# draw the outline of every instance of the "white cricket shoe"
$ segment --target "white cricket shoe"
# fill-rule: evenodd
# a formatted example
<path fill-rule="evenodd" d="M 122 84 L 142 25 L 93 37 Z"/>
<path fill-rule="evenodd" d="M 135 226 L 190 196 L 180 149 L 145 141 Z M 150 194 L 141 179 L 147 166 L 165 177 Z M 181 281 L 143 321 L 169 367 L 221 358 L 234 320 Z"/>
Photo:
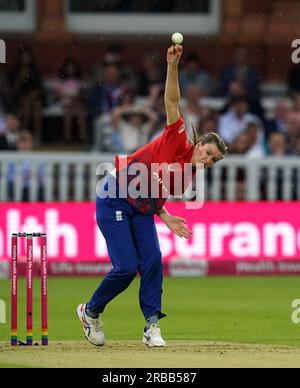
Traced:
<path fill-rule="evenodd" d="M 143 339 L 143 343 L 149 347 L 166 347 L 166 343 L 161 336 L 161 331 L 157 324 L 153 324 L 147 331 L 146 328 L 144 334 Z"/>
<path fill-rule="evenodd" d="M 82 324 L 84 334 L 87 340 L 92 344 L 96 346 L 103 346 L 105 342 L 105 338 L 103 329 L 103 325 L 100 319 L 101 318 L 95 319 L 92 318 L 86 315 L 86 305 L 82 304 L 77 307 L 77 313 L 78 317 Z"/>

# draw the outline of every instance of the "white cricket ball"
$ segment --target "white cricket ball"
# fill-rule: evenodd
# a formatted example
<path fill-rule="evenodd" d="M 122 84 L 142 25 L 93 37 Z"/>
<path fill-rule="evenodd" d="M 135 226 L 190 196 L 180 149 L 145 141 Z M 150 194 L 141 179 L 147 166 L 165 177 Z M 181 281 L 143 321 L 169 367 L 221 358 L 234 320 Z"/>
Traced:
<path fill-rule="evenodd" d="M 177 32 L 173 34 L 172 37 L 172 42 L 175 44 L 181 44 L 183 41 L 183 35 L 180 33 Z"/>

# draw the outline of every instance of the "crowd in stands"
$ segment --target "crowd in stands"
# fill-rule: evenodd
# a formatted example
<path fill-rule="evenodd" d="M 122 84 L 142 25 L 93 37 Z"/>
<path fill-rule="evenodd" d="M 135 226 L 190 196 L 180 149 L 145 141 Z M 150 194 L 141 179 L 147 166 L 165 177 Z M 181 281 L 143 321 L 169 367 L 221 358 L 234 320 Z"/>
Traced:
<path fill-rule="evenodd" d="M 32 137 L 32 148 L 43 149 L 47 143 L 45 132 L 45 111 L 51 106 L 59 107 L 62 114 L 61 129 L 57 135 L 57 143 L 65 145 L 78 145 L 87 150 L 129 154 L 160 134 L 166 122 L 164 102 L 164 89 L 166 65 L 164 58 L 156 54 L 147 53 L 141 60 L 140 69 L 136 69 L 124 61 L 122 47 L 110 46 L 92 74 L 84 74 L 84 66 L 77 58 L 66 58 L 65 62 L 57 69 L 57 76 L 48 88 L 32 49 L 24 46 L 20 50 L 15 64 L 4 74 L 0 74 L 0 150 L 21 150 L 22 139 Z M 213 131 L 220 133 L 229 146 L 231 153 L 244 155 L 250 158 L 258 158 L 267 155 L 299 155 L 300 149 L 300 65 L 292 68 L 286 81 L 290 90 L 289 100 L 279 101 L 271 118 L 267 115 L 261 103 L 261 77 L 249 64 L 246 48 L 239 48 L 234 56 L 232 64 L 228 64 L 219 75 L 211 74 L 203 67 L 199 53 L 191 52 L 186 54 L 180 68 L 180 83 L 182 95 L 181 113 L 185 120 L 188 133 L 191 134 L 191 122 L 201 135 Z M 202 104 L 202 97 L 224 97 L 226 102 L 219 112 Z"/>

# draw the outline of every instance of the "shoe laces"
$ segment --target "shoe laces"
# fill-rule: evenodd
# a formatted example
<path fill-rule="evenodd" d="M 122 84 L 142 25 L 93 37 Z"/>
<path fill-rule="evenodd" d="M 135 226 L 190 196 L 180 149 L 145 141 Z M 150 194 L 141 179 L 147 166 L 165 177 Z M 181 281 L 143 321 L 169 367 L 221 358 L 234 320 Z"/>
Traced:
<path fill-rule="evenodd" d="M 103 330 L 103 323 L 99 317 L 98 319 L 94 319 L 92 323 L 93 323 L 94 327 L 96 332 L 99 332 Z"/>
<path fill-rule="evenodd" d="M 99 332 L 103 330 L 103 323 L 100 317 L 95 319 L 95 318 L 88 317 L 86 314 L 86 323 L 88 327 L 89 327 L 93 326 L 95 331 L 95 332 Z"/>
<path fill-rule="evenodd" d="M 157 337 L 161 337 L 161 331 L 159 327 L 157 326 L 159 325 L 152 325 L 150 329 L 152 334 L 153 334 L 153 336 Z"/>

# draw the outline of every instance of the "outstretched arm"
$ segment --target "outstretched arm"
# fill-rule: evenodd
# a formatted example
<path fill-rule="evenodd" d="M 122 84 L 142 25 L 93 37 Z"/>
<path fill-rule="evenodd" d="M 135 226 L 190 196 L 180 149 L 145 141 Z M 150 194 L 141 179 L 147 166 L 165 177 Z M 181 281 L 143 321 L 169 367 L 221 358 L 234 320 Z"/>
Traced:
<path fill-rule="evenodd" d="M 167 76 L 165 90 L 165 104 L 167 119 L 167 124 L 171 125 L 177 122 L 180 116 L 179 110 L 180 96 L 180 92 L 178 76 L 178 65 L 183 51 L 183 47 L 179 45 L 172 46 L 168 49 L 167 58 L 168 65 L 167 72 Z"/>

